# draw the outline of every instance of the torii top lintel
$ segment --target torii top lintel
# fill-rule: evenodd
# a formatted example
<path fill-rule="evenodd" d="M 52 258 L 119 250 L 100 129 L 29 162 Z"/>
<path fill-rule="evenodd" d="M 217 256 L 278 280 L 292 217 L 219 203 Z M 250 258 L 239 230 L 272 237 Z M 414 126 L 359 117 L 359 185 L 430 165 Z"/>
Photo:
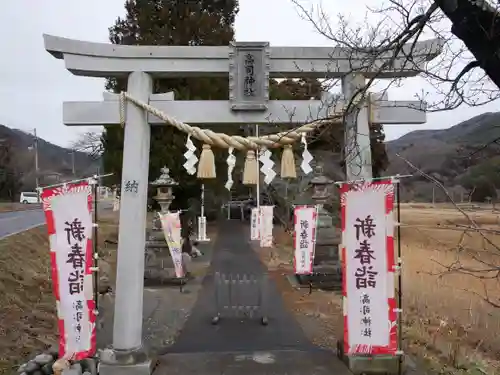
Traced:
<path fill-rule="evenodd" d="M 228 46 L 138 46 L 116 45 L 108 43 L 96 43 L 70 39 L 44 34 L 45 49 L 55 57 L 64 60 L 67 69 L 75 75 L 94 77 L 125 76 L 135 71 L 146 72 L 156 77 L 186 77 L 227 76 L 231 70 L 232 61 L 239 50 L 259 50 L 267 65 L 269 78 L 339 78 L 353 71 L 361 72 L 368 78 L 376 73 L 379 78 L 398 78 L 415 76 L 424 68 L 426 63 L 440 54 L 444 43 L 440 38 L 406 45 L 393 62 L 391 68 L 379 73 L 382 64 L 393 57 L 393 51 L 382 54 L 375 61 L 368 54 L 354 53 L 345 48 L 337 47 L 270 47 L 268 42 L 235 42 Z M 407 56 L 411 51 L 412 61 L 409 63 Z"/>

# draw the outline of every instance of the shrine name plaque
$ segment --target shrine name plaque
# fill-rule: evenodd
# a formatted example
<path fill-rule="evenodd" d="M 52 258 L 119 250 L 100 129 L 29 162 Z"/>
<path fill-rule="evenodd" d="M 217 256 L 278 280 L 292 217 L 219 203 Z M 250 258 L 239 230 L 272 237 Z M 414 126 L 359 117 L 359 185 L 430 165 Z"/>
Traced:
<path fill-rule="evenodd" d="M 264 111 L 268 109 L 269 89 L 270 51 L 268 42 L 233 42 L 230 46 L 232 50 L 229 55 L 229 94 L 231 110 L 236 111 Z"/>

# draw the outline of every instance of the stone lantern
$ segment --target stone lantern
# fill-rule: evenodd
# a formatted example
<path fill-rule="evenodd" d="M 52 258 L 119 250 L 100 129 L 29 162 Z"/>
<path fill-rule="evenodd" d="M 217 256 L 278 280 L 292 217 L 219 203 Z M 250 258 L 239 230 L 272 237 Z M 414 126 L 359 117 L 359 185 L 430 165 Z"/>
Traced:
<path fill-rule="evenodd" d="M 175 197 L 173 194 L 173 187 L 177 186 L 178 184 L 174 179 L 170 177 L 169 172 L 169 168 L 163 167 L 161 170 L 161 175 L 154 181 L 149 185 L 156 188 L 156 195 L 152 198 L 159 203 L 160 207 L 160 213 L 164 214 L 167 213 L 170 206 L 172 202 Z M 157 216 L 153 221 L 153 229 L 161 230 L 161 224 Z"/>
<path fill-rule="evenodd" d="M 155 214 L 152 223 L 152 227 L 147 236 L 145 258 L 145 278 L 155 277 L 161 273 L 165 273 L 165 266 L 169 266 L 171 262 L 170 253 L 166 242 L 164 236 L 159 215 Z M 167 213 L 172 202 L 175 197 L 173 194 L 173 188 L 179 184 L 170 177 L 168 167 L 162 167 L 160 177 L 148 185 L 156 189 L 156 195 L 152 198 L 160 204 L 160 213 L 163 214 Z"/>
<path fill-rule="evenodd" d="M 317 165 L 314 172 L 314 176 L 310 183 L 313 188 L 313 194 L 312 198 L 316 205 L 323 206 L 327 202 L 330 195 L 329 188 L 335 182 L 323 175 L 323 168 L 321 165 Z"/>
<path fill-rule="evenodd" d="M 340 242 L 339 231 L 334 227 L 332 214 L 325 210 L 323 206 L 327 203 L 332 193 L 331 189 L 334 182 L 324 175 L 322 166 L 318 165 L 315 168 L 314 176 L 310 183 L 313 189 L 312 199 L 318 208 L 318 221 L 316 233 L 316 242 L 313 272 L 321 274 L 320 278 L 325 279 L 324 281 L 330 283 L 339 283 L 339 288 L 341 285 L 341 265 L 339 259 L 339 244 Z"/>

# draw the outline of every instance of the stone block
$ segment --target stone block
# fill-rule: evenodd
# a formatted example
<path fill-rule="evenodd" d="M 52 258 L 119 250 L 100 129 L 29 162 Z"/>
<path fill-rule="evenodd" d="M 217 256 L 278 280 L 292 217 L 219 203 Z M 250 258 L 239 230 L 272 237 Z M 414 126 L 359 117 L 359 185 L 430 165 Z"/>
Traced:
<path fill-rule="evenodd" d="M 63 375 L 82 375 L 82 372 L 75 368 L 69 368 L 67 369 L 63 369 L 62 374 Z"/>
<path fill-rule="evenodd" d="M 125 365 L 102 363 L 99 364 L 99 375 L 152 375 L 153 365 L 151 360 L 147 360 L 146 362 L 132 364 L 130 365 Z"/>
<path fill-rule="evenodd" d="M 49 363 L 53 361 L 53 356 L 47 353 L 43 353 L 38 355 L 33 359 L 35 362 L 41 366 L 42 366 Z"/>
<path fill-rule="evenodd" d="M 384 374 L 397 375 L 399 372 L 399 356 L 376 356 L 372 357 L 366 356 L 345 356 L 344 361 L 352 373 L 356 375 L 365 374 L 369 375 L 372 374 Z"/>
<path fill-rule="evenodd" d="M 99 351 L 99 357 L 100 361 L 98 367 L 98 371 L 99 375 L 151 375 L 153 368 L 153 363 L 142 348 L 131 350 L 120 350 L 109 348 Z"/>

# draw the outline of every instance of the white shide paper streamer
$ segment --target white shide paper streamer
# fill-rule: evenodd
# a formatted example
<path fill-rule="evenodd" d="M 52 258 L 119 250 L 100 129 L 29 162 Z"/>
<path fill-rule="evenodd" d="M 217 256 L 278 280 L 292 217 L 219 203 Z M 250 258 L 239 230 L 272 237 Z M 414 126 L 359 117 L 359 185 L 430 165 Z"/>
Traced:
<path fill-rule="evenodd" d="M 302 170 L 306 175 L 312 172 L 312 168 L 310 164 L 314 158 L 308 150 L 306 138 L 305 134 L 303 132 L 301 139 L 304 149 L 303 148 L 301 168 Z"/>
<path fill-rule="evenodd" d="M 276 174 L 273 169 L 274 163 L 271 159 L 272 154 L 269 150 L 264 148 L 260 155 L 259 160 L 262 164 L 260 171 L 265 175 L 264 181 L 268 186 L 271 182 L 275 178 Z"/>
<path fill-rule="evenodd" d="M 233 184 L 232 173 L 235 166 L 236 161 L 236 157 L 233 155 L 234 147 L 233 149 L 232 147 L 228 149 L 228 156 L 226 160 L 227 162 L 228 168 L 228 172 L 227 170 L 228 176 L 227 181 L 225 185 L 225 188 L 229 191 L 230 191 Z"/>
<path fill-rule="evenodd" d="M 187 150 L 184 154 L 185 159 L 186 157 L 186 161 L 183 166 L 190 175 L 192 175 L 196 173 L 196 169 L 195 167 L 198 161 L 198 159 L 196 155 L 195 154 L 196 148 L 191 139 L 189 134 L 187 138 L 186 145 Z"/>

